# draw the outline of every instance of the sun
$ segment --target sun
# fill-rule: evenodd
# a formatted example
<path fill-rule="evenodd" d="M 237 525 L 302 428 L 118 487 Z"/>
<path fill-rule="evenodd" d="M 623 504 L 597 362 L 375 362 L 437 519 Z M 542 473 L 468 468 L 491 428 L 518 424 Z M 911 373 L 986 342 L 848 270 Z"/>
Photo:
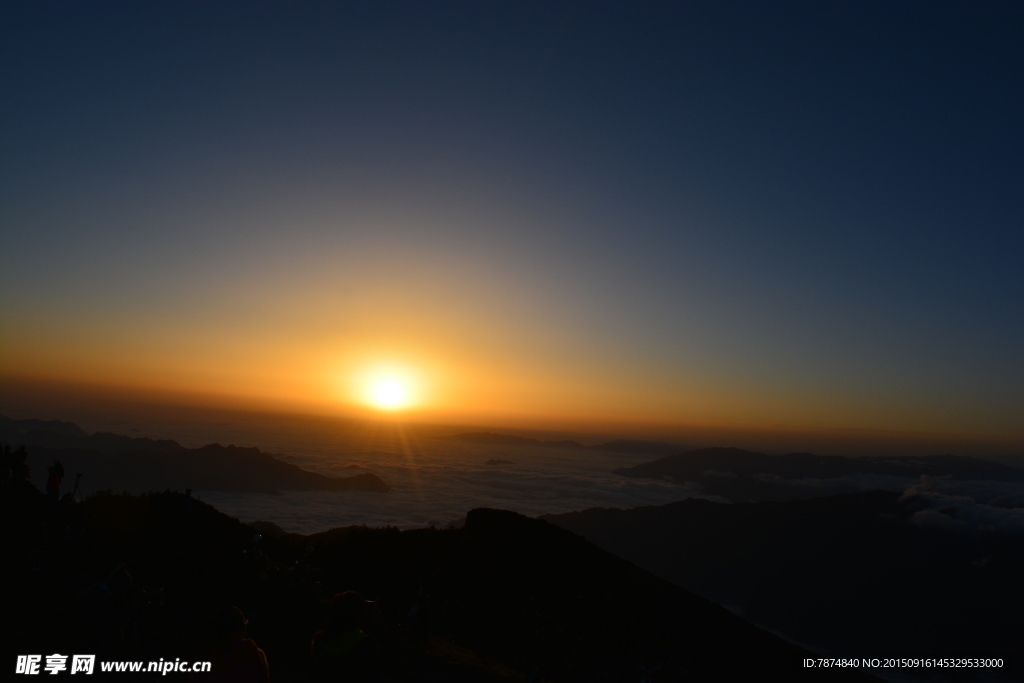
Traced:
<path fill-rule="evenodd" d="M 368 398 L 371 404 L 379 409 L 391 411 L 399 410 L 406 407 L 410 404 L 410 386 L 399 378 L 391 377 L 383 377 L 375 380 L 371 384 Z"/>
<path fill-rule="evenodd" d="M 356 394 L 359 402 L 379 411 L 388 412 L 399 412 L 413 407 L 420 402 L 418 373 L 404 366 L 387 364 L 363 368 L 356 378 Z"/>

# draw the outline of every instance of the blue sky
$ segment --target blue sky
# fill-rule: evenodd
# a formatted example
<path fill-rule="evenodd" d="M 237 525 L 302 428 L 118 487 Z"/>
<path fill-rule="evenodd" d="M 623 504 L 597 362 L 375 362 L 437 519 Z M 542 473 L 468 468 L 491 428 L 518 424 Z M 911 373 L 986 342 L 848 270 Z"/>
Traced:
<path fill-rule="evenodd" d="M 517 402 L 557 414 L 981 433 L 1020 437 L 1024 400 L 1024 278 L 1021 273 L 1024 160 L 1024 9 L 1017 3 L 866 2 L 848 3 L 406 3 L 3 2 L 1 298 L 5 374 L 173 386 L 228 386 L 246 374 L 246 392 L 271 392 L 281 377 L 314 375 L 324 363 L 293 364 L 259 381 L 257 369 L 306 347 L 310 358 L 352 341 L 443 360 L 451 376 L 495 372 L 489 386 L 462 380 L 450 403 L 476 402 L 511 412 Z M 246 358 L 228 375 L 223 358 Z"/>

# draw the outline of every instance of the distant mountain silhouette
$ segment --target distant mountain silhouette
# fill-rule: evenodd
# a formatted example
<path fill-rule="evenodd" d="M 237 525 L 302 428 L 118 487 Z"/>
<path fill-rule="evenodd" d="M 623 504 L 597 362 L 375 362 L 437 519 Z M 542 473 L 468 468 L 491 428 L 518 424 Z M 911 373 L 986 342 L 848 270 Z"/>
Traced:
<path fill-rule="evenodd" d="M 679 452 L 681 446 L 661 442 L 638 440 L 620 439 L 588 447 L 597 451 L 642 454 L 654 456 L 657 455 L 666 455 Z"/>
<path fill-rule="evenodd" d="M 472 443 L 484 444 L 518 446 L 526 446 L 580 450 L 586 449 L 605 452 L 615 452 L 654 455 L 661 455 L 678 452 L 680 447 L 672 444 L 650 441 L 621 439 L 591 446 L 587 446 L 575 440 L 545 440 L 491 432 L 477 432 L 452 435 L 441 438 Z"/>
<path fill-rule="evenodd" d="M 88 434 L 72 423 L 55 421 L 21 420 L 0 417 L 0 442 L 27 446 L 33 471 L 41 473 L 55 459 L 61 459 L 67 472 L 82 472 L 84 491 L 112 489 L 134 491 L 181 489 L 277 492 L 283 490 L 355 490 L 385 492 L 391 488 L 373 473 L 363 473 L 350 477 L 329 477 L 282 461 L 255 448 L 211 444 L 197 449 L 188 449 L 174 441 L 127 437 L 110 433 Z"/>
<path fill-rule="evenodd" d="M 479 509 L 469 512 L 465 528 L 458 530 L 339 529 L 311 536 L 284 533 L 272 525 L 245 526 L 202 503 L 171 492 L 139 496 L 100 494 L 67 508 L 65 517 L 81 520 L 71 528 L 42 514 L 44 496 L 32 488 L 1 485 L 4 519 L 20 521 L 0 527 L 0 541 L 8 551 L 5 565 L 18 589 L 8 596 L 9 632 L 4 645 L 8 653 L 101 652 L 100 659 L 154 660 L 199 659 L 202 620 L 221 604 L 237 605 L 249 618 L 248 633 L 268 655 L 272 681 L 320 680 L 309 653 L 312 634 L 324 625 L 330 595 L 351 589 L 374 601 L 381 620 L 366 627 L 381 650 L 360 680 L 395 681 L 690 681 L 760 680 L 771 674 L 786 680 L 875 681 L 853 669 L 806 670 L 801 661 L 813 654 L 748 624 L 717 605 L 657 578 L 556 526 L 501 510 Z M 113 575 L 121 575 L 122 598 L 102 597 Z M 38 535 L 21 531 L 38 527 L 47 540 L 44 545 Z"/>
<path fill-rule="evenodd" d="M 567 440 L 548 441 L 511 435 L 487 432 L 479 432 L 475 433 L 467 433 L 441 437 L 445 439 L 459 441 L 482 444 L 521 446 L 535 446 L 555 448 L 582 449 L 587 447 L 577 441 Z"/>
<path fill-rule="evenodd" d="M 917 672 L 928 680 L 1022 680 L 1024 665 L 1019 656 L 1024 630 L 1019 617 L 1024 611 L 1024 596 L 1018 584 L 1024 572 L 1024 534 L 1019 511 L 987 508 L 954 498 L 931 505 L 926 497 L 874 491 L 799 501 L 724 504 L 698 500 L 626 510 L 598 509 L 543 517 L 662 577 L 731 608 L 752 621 L 810 647 L 845 656 L 866 656 L 870 653 L 899 653 L 900 657 L 1005 657 L 1007 667 L 1003 671 Z"/>
<path fill-rule="evenodd" d="M 41 420 L 35 419 L 13 420 L 0 415 L 0 425 L 6 433 L 9 428 L 22 433 L 33 433 L 68 436 L 73 437 L 85 437 L 89 435 L 78 426 L 70 422 L 55 420 Z"/>
<path fill-rule="evenodd" d="M 916 457 L 857 457 L 823 456 L 806 453 L 770 455 L 733 448 L 708 448 L 669 456 L 631 467 L 616 469 L 615 473 L 625 476 L 669 479 L 679 482 L 692 482 L 700 484 L 704 492 L 739 501 L 807 499 L 834 493 L 863 489 L 863 485 L 846 479 L 867 476 L 891 478 L 894 488 L 923 476 L 948 477 L 960 480 L 985 480 L 1011 482 L 1024 482 L 1024 470 L 987 460 L 965 456 L 943 455 Z"/>

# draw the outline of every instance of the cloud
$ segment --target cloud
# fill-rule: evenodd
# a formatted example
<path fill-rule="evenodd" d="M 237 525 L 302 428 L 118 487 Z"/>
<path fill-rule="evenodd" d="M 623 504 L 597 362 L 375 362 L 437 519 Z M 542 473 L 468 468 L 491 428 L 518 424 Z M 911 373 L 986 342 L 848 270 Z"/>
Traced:
<path fill-rule="evenodd" d="M 721 499 L 700 493 L 699 485 L 656 480 L 626 478 L 593 468 L 585 453 L 559 462 L 526 462 L 526 457 L 510 457 L 515 463 L 499 466 L 482 465 L 489 453 L 480 453 L 470 462 L 430 458 L 415 465 L 406 464 L 404 456 L 367 465 L 368 469 L 384 479 L 393 489 L 388 493 L 366 495 L 362 492 L 284 492 L 280 495 L 271 495 L 208 491 L 197 493 L 203 500 L 244 521 L 271 520 L 287 531 L 311 533 L 339 526 L 358 525 L 412 528 L 446 524 L 463 517 L 471 509 L 478 507 L 501 507 L 532 516 L 601 507 L 627 508 L 665 504 L 687 498 Z M 342 472 L 346 462 L 332 465 Z"/>
<path fill-rule="evenodd" d="M 908 487 L 899 501 L 925 508 L 915 512 L 911 519 L 914 524 L 963 533 L 993 533 L 1020 538 L 1024 538 L 1024 507 L 1006 508 L 980 503 L 970 496 L 953 494 L 942 490 L 951 488 L 946 481 L 923 477 L 920 481 Z M 987 488 L 983 483 L 976 483 L 976 487 L 983 490 Z"/>

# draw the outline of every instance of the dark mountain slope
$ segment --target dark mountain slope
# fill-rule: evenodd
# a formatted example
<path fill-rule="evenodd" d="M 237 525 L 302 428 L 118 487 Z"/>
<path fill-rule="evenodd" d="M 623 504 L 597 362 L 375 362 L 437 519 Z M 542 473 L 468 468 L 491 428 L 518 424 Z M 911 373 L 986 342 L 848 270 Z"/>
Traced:
<path fill-rule="evenodd" d="M 258 540 L 250 528 L 176 492 L 135 496 L 100 494 L 49 519 L 42 511 L 43 497 L 29 487 L 3 490 L 4 519 L 22 521 L 4 527 L 3 543 L 11 550 L 6 567 L 8 585 L 18 585 L 8 614 L 16 615 L 16 634 L 5 642 L 6 654 L 112 651 L 121 659 L 149 660 L 197 657 L 201 621 L 220 604 L 236 604 L 248 615 L 250 634 L 267 653 L 273 681 L 317 680 L 309 652 L 310 637 L 324 622 L 327 596 L 352 588 L 375 601 L 382 619 L 371 630 L 381 649 L 364 680 L 389 681 L 462 681 L 545 680 L 549 681 L 746 680 L 773 672 L 788 680 L 872 680 L 853 670 L 807 671 L 800 664 L 810 654 L 746 623 L 716 605 L 669 584 L 553 525 L 499 510 L 471 510 L 464 530 L 409 530 L 352 528 L 310 537 L 280 533 Z M 88 608 L 87 596 L 120 565 L 132 575 L 132 595 L 113 616 Z"/>
<path fill-rule="evenodd" d="M 807 501 L 722 504 L 699 500 L 628 510 L 594 510 L 544 517 L 552 522 L 584 536 L 604 548 L 686 588 L 733 608 L 753 621 L 813 647 L 850 656 L 1005 657 L 1014 676 L 1022 675 L 1019 647 L 1024 632 L 1018 615 L 1024 612 L 1024 595 L 1019 589 L 1019 578 L 1024 572 L 1024 542 L 1019 511 L 980 506 L 961 499 L 920 496 L 901 500 L 898 494 L 875 492 L 826 497 Z M 942 680 L 1014 680 L 1003 678 L 963 678 L 946 671 Z"/>

